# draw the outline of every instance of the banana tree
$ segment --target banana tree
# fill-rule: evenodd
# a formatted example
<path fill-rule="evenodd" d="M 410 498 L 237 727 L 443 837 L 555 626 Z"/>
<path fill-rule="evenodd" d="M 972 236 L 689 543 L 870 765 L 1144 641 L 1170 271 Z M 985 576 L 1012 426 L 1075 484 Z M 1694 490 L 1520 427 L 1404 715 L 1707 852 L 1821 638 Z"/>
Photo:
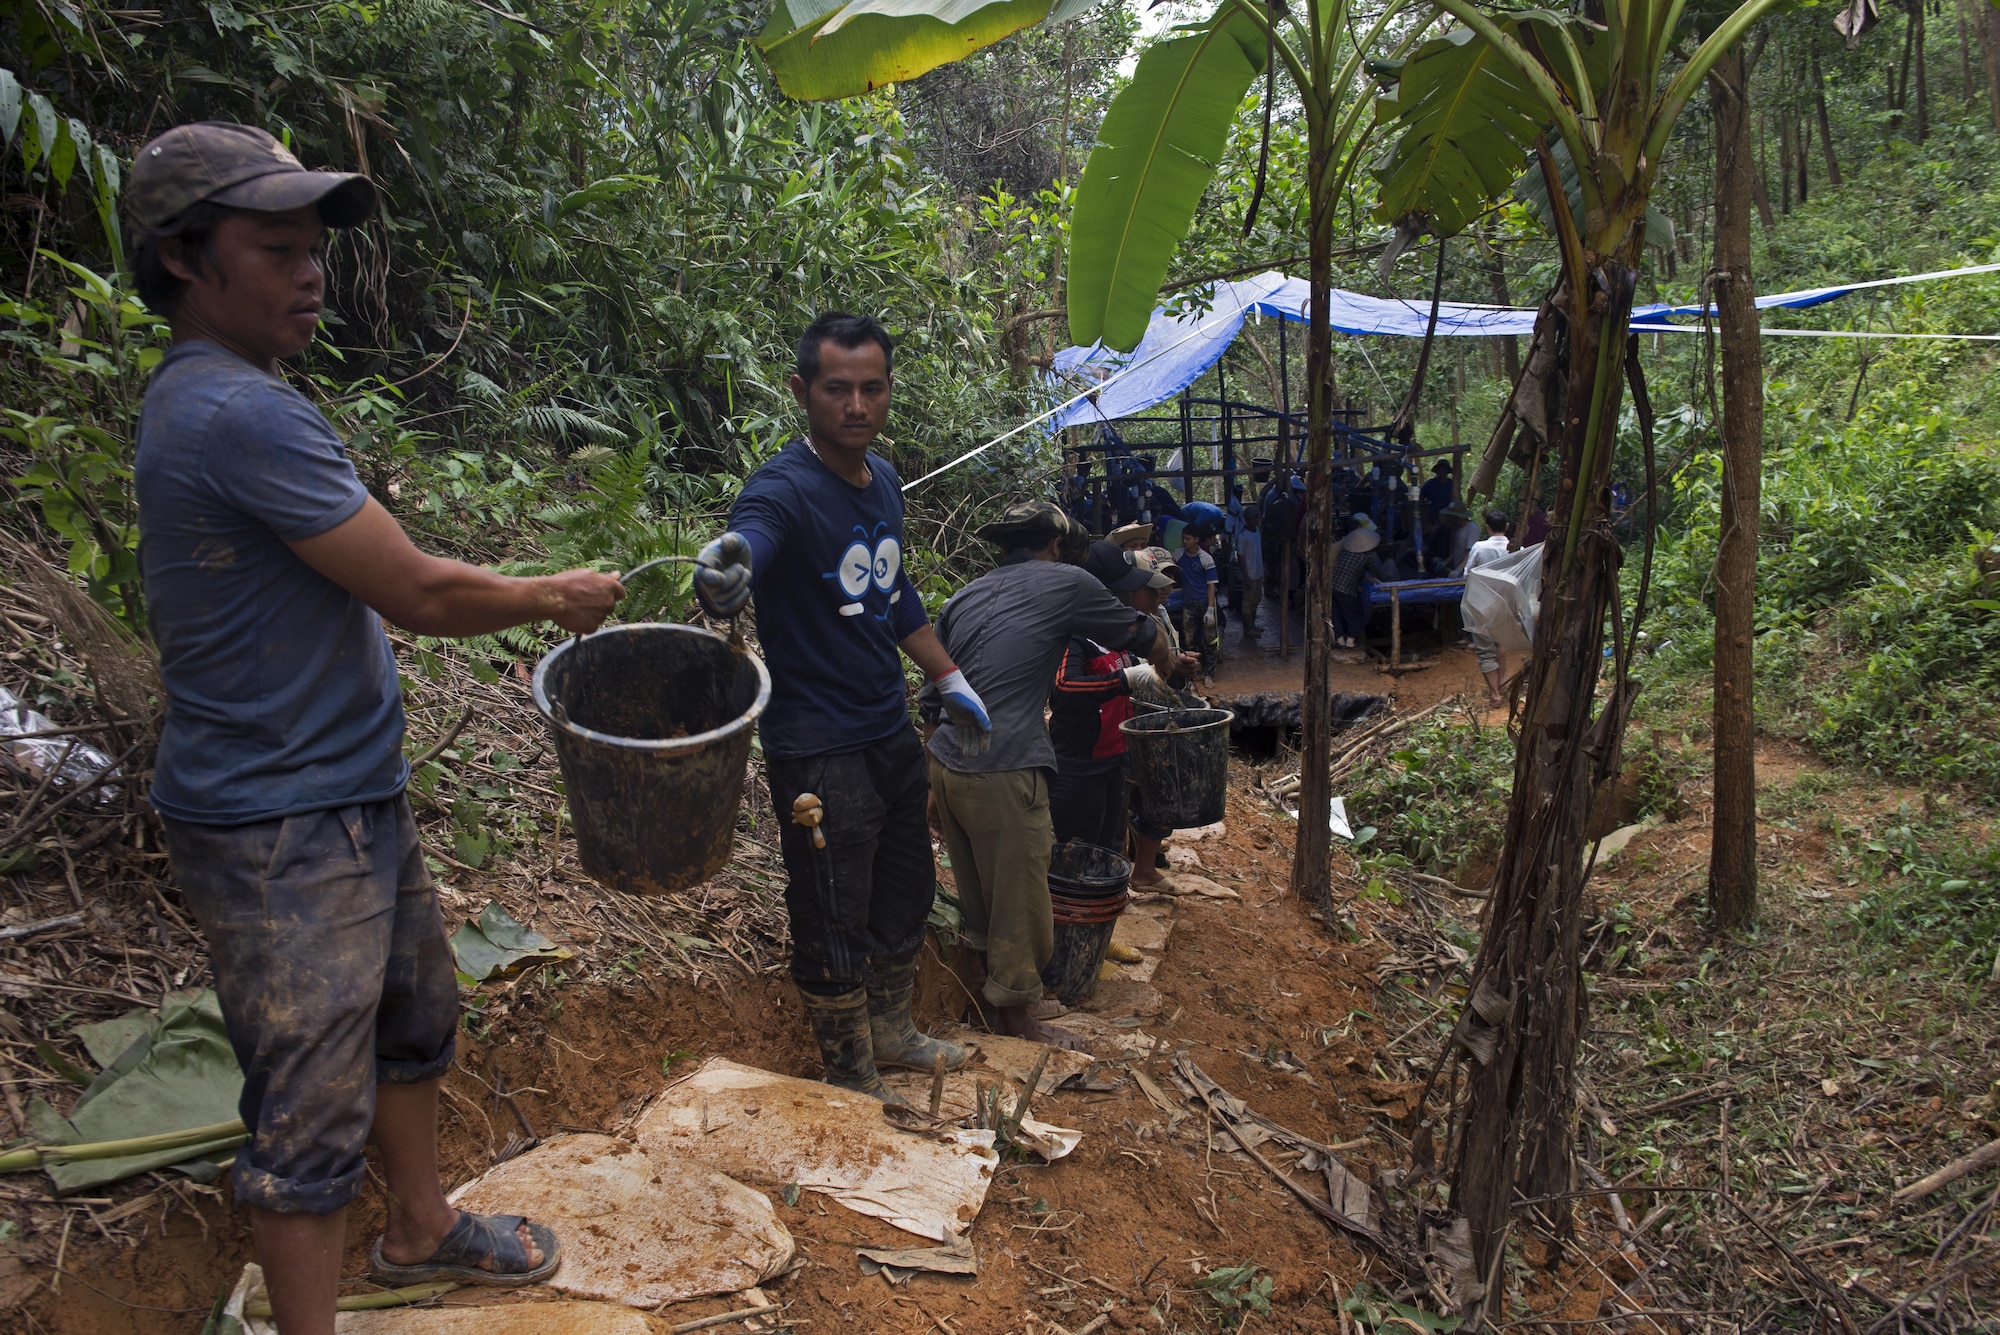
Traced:
<path fill-rule="evenodd" d="M 1594 790 L 1614 774 L 1633 689 L 1625 673 L 1635 632 L 1619 601 L 1620 549 L 1609 526 L 1608 481 L 1625 379 L 1644 395 L 1627 331 L 1656 176 L 1675 123 L 1712 66 L 1781 0 L 1751 0 L 1714 24 L 1698 44 L 1682 37 L 1687 0 L 1605 0 L 1599 21 L 1546 10 L 1488 12 L 1468 0 L 1429 0 L 1463 25 L 1417 48 L 1376 110 L 1396 139 L 1378 168 L 1381 219 L 1447 236 L 1480 215 L 1523 162 L 1539 184 L 1559 246 L 1562 274 L 1546 308 L 1563 371 L 1559 482 L 1546 549 L 1541 616 L 1521 706 L 1512 806 L 1470 997 L 1453 1037 L 1469 1076 L 1449 1151 L 1454 1209 L 1469 1222 L 1476 1278 L 1492 1276 L 1516 1189 L 1567 1226 L 1575 1123 L 1573 1065 L 1583 1017 L 1579 919 L 1589 851 L 1585 837 Z M 1613 681 L 1599 694 L 1607 621 L 1612 621 Z M 1462 1297 L 1478 1301 L 1476 1281 Z"/>
<path fill-rule="evenodd" d="M 1411 0 L 1394 0 L 1363 16 L 1351 0 L 1221 0 L 1208 19 L 1148 48 L 1108 111 L 1079 186 L 1072 216 L 1067 307 L 1072 341 L 1130 351 L 1143 335 L 1171 261 L 1223 154 L 1240 105 L 1260 75 L 1264 81 L 1266 147 L 1280 70 L 1304 113 L 1307 172 L 1309 274 L 1307 498 L 1302 538 L 1309 560 L 1303 778 L 1293 884 L 1300 894 L 1323 905 L 1330 899 L 1330 716 L 1325 685 L 1330 664 L 1332 514 L 1329 291 L 1335 213 L 1373 131 L 1366 98 L 1354 94 L 1367 59 L 1399 24 L 1402 38 L 1391 54 L 1402 55 L 1427 25 L 1406 20 Z M 786 93 L 804 97 L 847 96 L 914 75 L 1035 21 L 1063 22 L 1090 7 L 1085 0 L 859 0 L 826 9 L 809 0 L 782 0 L 759 42 Z"/>

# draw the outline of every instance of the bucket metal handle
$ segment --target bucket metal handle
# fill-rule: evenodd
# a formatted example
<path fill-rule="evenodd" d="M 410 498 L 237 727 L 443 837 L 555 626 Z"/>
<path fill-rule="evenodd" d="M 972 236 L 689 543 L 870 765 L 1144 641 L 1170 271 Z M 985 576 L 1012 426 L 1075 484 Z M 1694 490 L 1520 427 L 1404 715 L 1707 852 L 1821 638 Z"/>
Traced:
<path fill-rule="evenodd" d="M 683 555 L 671 554 L 650 559 L 633 568 L 618 577 L 621 585 L 628 584 L 641 574 L 659 566 L 672 563 L 699 564 L 696 558 Z M 731 615 L 729 641 L 732 647 L 741 650 L 744 646 L 737 616 Z M 584 637 L 584 633 L 577 633 L 571 643 L 573 649 Z"/>

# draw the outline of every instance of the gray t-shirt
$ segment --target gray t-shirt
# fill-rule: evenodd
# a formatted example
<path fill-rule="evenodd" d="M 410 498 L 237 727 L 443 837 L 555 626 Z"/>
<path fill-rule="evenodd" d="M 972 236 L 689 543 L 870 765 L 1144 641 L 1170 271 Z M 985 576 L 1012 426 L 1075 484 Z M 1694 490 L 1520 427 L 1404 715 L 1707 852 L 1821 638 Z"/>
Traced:
<path fill-rule="evenodd" d="M 1073 636 L 1084 636 L 1112 649 L 1149 650 L 1155 632 L 1153 622 L 1112 595 L 1098 579 L 1081 568 L 1019 555 L 963 587 L 946 603 L 936 623 L 940 641 L 984 703 L 993 725 L 993 740 L 986 753 L 969 757 L 958 748 L 953 725 L 943 716 L 928 746 L 932 756 L 956 773 L 982 773 L 1039 768 L 1054 771 L 1058 760 L 1047 730 L 1045 710 L 1065 647 Z M 927 715 L 936 713 L 938 693 L 928 685 L 921 696 Z"/>
<path fill-rule="evenodd" d="M 212 342 L 176 343 L 156 369 L 143 403 L 134 465 L 141 531 L 140 565 L 169 704 L 150 799 L 163 815 L 199 824 L 234 825 L 394 797 L 406 782 L 403 708 L 395 661 L 376 612 L 302 561 L 287 544 L 327 532 L 359 511 L 368 497 L 327 418 L 297 391 Z"/>

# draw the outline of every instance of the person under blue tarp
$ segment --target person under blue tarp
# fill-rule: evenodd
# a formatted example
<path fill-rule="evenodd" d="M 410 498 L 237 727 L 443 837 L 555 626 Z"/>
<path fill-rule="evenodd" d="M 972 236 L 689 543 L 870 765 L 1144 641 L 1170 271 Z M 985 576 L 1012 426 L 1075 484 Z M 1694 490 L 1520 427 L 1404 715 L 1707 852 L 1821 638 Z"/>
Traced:
<path fill-rule="evenodd" d="M 1419 493 L 1426 523 L 1434 525 L 1443 511 L 1457 500 L 1456 485 L 1452 475 L 1452 466 L 1448 461 L 1440 460 L 1432 467 L 1432 477 L 1421 486 Z"/>

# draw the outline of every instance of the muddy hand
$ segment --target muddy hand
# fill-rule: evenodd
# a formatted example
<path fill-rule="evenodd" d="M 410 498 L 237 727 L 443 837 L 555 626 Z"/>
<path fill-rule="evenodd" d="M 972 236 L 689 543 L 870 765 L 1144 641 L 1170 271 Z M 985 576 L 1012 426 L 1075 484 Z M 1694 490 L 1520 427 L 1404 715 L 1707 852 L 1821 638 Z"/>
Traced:
<path fill-rule="evenodd" d="M 549 607 L 548 617 L 565 630 L 577 634 L 585 634 L 597 629 L 611 612 L 624 593 L 624 587 L 617 576 L 588 570 L 578 569 L 543 578 L 542 582 Z"/>

